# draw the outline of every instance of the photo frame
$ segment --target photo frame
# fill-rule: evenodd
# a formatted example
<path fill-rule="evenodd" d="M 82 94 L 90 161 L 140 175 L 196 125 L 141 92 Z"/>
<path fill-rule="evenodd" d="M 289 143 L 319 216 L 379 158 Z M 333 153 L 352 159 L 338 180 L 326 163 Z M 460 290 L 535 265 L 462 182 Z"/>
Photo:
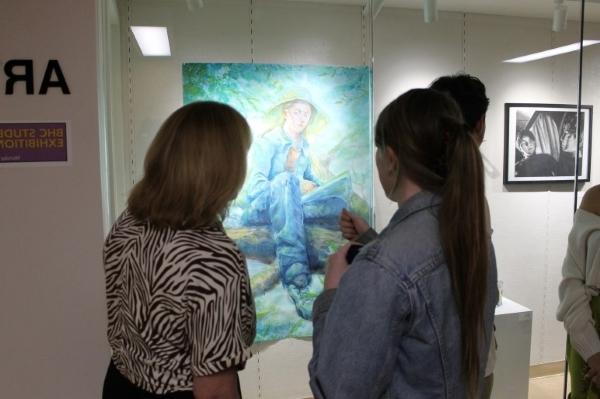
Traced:
<path fill-rule="evenodd" d="M 504 184 L 531 183 L 548 183 L 573 182 L 575 171 L 575 154 L 578 154 L 578 181 L 585 182 L 590 182 L 591 142 L 593 107 L 588 105 L 581 106 L 580 115 L 580 140 L 577 144 L 577 106 L 560 104 L 518 103 L 505 103 Z"/>

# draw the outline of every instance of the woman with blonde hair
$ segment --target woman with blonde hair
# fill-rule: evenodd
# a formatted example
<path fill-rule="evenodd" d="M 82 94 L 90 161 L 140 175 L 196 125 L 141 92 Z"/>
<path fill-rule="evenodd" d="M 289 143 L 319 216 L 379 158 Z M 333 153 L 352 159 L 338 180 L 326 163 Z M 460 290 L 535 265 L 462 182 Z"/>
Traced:
<path fill-rule="evenodd" d="M 251 142 L 250 130 L 246 121 L 237 111 L 226 105 L 213 102 L 195 102 L 182 107 L 169 116 L 156 135 L 146 155 L 142 180 L 137 183 L 129 196 L 127 208 L 115 223 L 105 242 L 104 249 L 108 319 L 108 340 L 112 351 L 111 360 L 104 383 L 103 398 L 195 398 L 240 398 L 237 372 L 251 355 L 249 348 L 255 336 L 255 312 L 246 264 L 243 256 L 233 241 L 225 234 L 221 222 L 229 204 L 236 196 L 245 178 L 247 152 Z"/>

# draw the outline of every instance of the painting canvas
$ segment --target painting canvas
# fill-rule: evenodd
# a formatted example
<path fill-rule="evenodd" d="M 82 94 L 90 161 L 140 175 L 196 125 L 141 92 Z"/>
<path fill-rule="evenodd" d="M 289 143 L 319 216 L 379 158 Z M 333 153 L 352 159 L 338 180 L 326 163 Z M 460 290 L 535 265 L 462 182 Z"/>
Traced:
<path fill-rule="evenodd" d="M 324 269 L 327 257 L 344 243 L 338 225 L 339 213 L 344 207 L 371 221 L 373 168 L 372 163 L 370 70 L 364 67 L 221 63 L 188 63 L 183 65 L 183 91 L 185 103 L 201 100 L 213 100 L 231 105 L 245 116 L 252 130 L 253 140 L 248 159 L 248 172 L 244 186 L 232 205 L 224 222 L 227 232 L 236 242 L 246 257 L 257 309 L 257 341 L 268 341 L 291 337 L 306 337 L 312 334 L 311 314 L 313 302 L 323 288 Z"/>
<path fill-rule="evenodd" d="M 576 162 L 577 157 L 578 181 L 590 181 L 592 106 L 582 106 L 579 120 L 580 136 L 577 140 L 577 107 L 573 105 L 506 103 L 505 108 L 505 146 L 504 169 L 504 183 L 537 183 L 570 182 L 574 181 Z"/>

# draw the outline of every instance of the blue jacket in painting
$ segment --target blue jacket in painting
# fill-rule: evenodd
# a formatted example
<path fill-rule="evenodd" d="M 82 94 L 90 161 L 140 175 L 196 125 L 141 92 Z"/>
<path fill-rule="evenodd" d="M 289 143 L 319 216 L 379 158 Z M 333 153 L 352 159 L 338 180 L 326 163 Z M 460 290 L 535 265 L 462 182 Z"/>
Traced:
<path fill-rule="evenodd" d="M 252 163 L 253 169 L 250 178 L 248 199 L 253 200 L 259 196 L 267 190 L 270 183 L 279 175 L 289 173 L 285 167 L 287 156 L 289 151 L 294 144 L 281 128 L 269 132 L 263 136 L 258 138 L 253 144 L 252 155 Z M 309 146 L 303 136 L 296 145 L 299 152 L 299 157 L 296 162 L 296 167 L 292 174 L 301 181 L 302 179 L 311 181 L 319 186 L 321 181 L 313 174 L 309 154 Z"/>

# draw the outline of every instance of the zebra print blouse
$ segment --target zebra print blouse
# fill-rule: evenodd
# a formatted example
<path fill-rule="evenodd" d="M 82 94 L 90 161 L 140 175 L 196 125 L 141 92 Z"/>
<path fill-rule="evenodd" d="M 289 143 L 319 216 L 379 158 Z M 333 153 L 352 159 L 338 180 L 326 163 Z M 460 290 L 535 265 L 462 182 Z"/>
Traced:
<path fill-rule="evenodd" d="M 108 340 L 112 350 L 112 359 L 118 370 L 133 383 L 143 389 L 159 394 L 192 389 L 194 376 L 205 376 L 236 366 L 241 368 L 251 355 L 249 348 L 255 336 L 255 312 L 245 259 L 233 241 L 218 227 L 193 230 L 178 230 L 154 227 L 147 222 L 141 222 L 125 211 L 116 222 L 106 240 L 104 247 L 104 260 L 108 316 Z"/>

